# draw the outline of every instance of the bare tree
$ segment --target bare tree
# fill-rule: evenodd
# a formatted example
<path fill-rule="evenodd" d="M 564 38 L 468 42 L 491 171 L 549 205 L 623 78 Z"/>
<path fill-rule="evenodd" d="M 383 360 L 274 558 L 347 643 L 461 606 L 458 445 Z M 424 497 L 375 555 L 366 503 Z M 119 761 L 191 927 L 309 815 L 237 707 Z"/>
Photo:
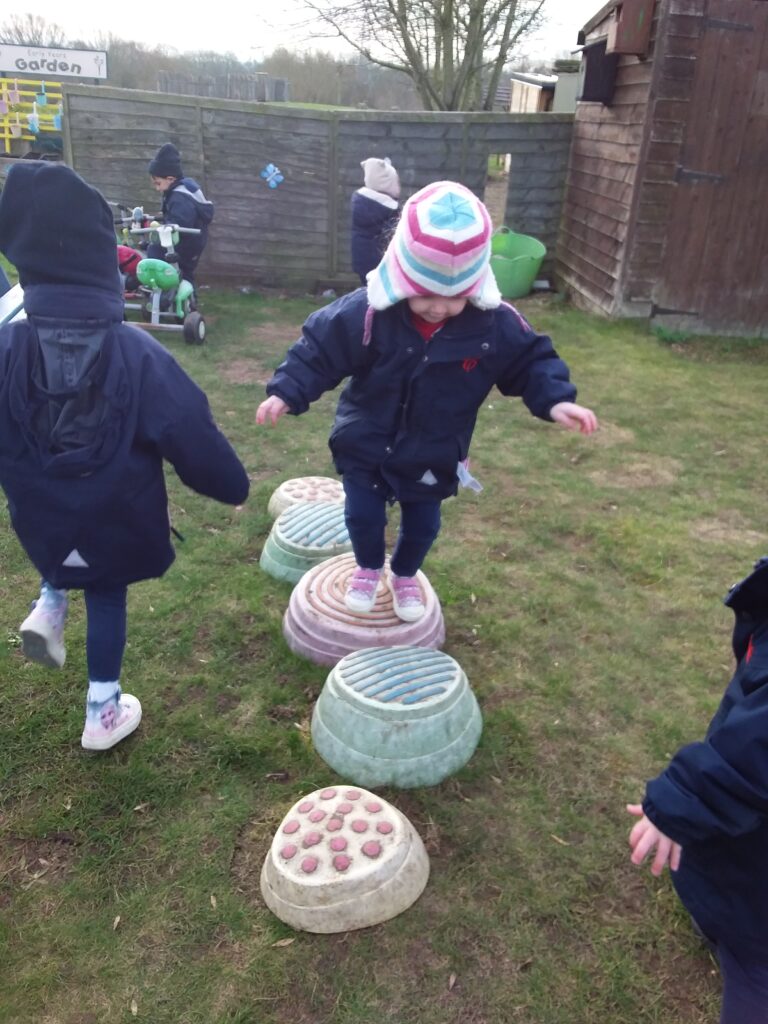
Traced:
<path fill-rule="evenodd" d="M 426 108 L 440 110 L 492 109 L 493 101 L 504 67 L 512 55 L 519 40 L 539 25 L 546 0 L 334 0 L 303 0 L 304 6 L 323 23 L 330 35 L 344 40 L 369 61 L 404 74 L 412 79 Z"/>
<path fill-rule="evenodd" d="M 38 46 L 56 48 L 66 45 L 66 36 L 64 30 L 57 24 L 46 21 L 42 16 L 29 13 L 13 15 L 0 25 L 0 43 L 11 45 Z"/>

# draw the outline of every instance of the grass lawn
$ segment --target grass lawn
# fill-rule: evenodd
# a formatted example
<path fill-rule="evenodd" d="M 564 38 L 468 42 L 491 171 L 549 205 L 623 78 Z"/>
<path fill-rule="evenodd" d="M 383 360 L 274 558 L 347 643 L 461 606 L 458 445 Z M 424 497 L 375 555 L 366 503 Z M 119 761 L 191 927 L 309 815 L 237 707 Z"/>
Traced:
<path fill-rule="evenodd" d="M 123 686 L 143 701 L 145 718 L 136 736 L 101 756 L 79 748 L 86 679 L 82 598 L 72 597 L 66 667 L 57 674 L 23 661 L 17 631 L 38 583 L 5 518 L 0 536 L 0 949 L 1 1024 L 285 1024 L 702 1024 L 716 1020 L 720 984 L 715 966 L 693 936 L 666 877 L 659 882 L 628 863 L 626 802 L 635 800 L 680 744 L 701 736 L 730 675 L 730 616 L 720 598 L 766 549 L 763 430 L 768 361 L 765 345 L 658 339 L 637 324 L 604 322 L 543 298 L 519 303 L 537 328 L 551 333 L 603 427 L 593 439 L 581 439 L 531 417 L 520 403 L 492 394 L 480 416 L 471 467 L 486 489 L 445 503 L 443 532 L 424 567 L 444 606 L 448 651 L 466 670 L 484 713 L 484 732 L 478 752 L 461 774 L 432 789 L 381 792 L 411 819 L 426 843 L 433 871 L 424 895 L 406 914 L 373 929 L 331 936 L 294 933 L 266 911 L 259 895 L 259 870 L 274 829 L 299 794 L 338 781 L 310 747 L 307 722 L 328 671 L 290 654 L 280 632 L 290 587 L 263 574 L 257 560 L 271 525 L 266 503 L 279 482 L 293 476 L 332 473 L 326 444 L 335 398 L 327 395 L 305 416 L 258 429 L 252 420 L 266 381 L 313 303 L 208 291 L 209 342 L 197 349 L 170 335 L 164 341 L 209 395 L 216 416 L 242 456 L 253 481 L 250 501 L 238 511 L 192 495 L 169 473 L 172 521 L 186 539 L 165 579 L 131 587 Z"/>

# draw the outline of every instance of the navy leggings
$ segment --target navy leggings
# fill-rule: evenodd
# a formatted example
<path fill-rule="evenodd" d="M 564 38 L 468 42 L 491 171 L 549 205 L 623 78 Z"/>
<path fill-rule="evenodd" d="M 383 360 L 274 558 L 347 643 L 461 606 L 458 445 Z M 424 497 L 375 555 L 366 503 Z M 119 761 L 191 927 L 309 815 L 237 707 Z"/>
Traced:
<path fill-rule="evenodd" d="M 89 586 L 83 589 L 87 615 L 87 636 L 86 645 L 89 680 L 93 682 L 110 682 L 119 680 L 126 641 L 127 615 L 127 586 L 107 588 Z"/>
<path fill-rule="evenodd" d="M 343 482 L 346 497 L 345 510 L 345 519 L 357 563 L 361 568 L 378 569 L 383 568 L 385 557 L 385 529 L 387 522 L 386 508 L 387 500 L 385 496 L 370 488 L 361 487 L 345 478 Z M 439 532 L 441 520 L 439 500 L 423 502 L 400 502 L 401 516 L 399 533 L 390 563 L 391 570 L 395 575 L 408 577 L 414 576 L 419 569 Z"/>

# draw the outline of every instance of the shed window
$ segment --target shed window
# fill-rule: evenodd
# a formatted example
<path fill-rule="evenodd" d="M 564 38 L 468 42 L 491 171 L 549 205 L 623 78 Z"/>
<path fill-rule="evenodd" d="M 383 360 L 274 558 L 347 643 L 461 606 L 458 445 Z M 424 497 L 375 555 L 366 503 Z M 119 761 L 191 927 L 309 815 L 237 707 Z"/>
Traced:
<path fill-rule="evenodd" d="M 607 40 L 605 40 L 584 46 L 583 57 L 585 64 L 582 93 L 579 99 L 589 102 L 599 102 L 610 106 L 613 99 L 619 55 L 614 53 L 606 54 Z"/>

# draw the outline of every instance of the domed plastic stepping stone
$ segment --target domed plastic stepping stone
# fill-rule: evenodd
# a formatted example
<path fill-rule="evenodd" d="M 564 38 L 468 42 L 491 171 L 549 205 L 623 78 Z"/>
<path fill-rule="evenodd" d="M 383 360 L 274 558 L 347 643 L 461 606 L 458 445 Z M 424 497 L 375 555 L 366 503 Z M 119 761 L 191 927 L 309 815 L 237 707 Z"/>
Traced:
<path fill-rule="evenodd" d="M 424 574 L 419 572 L 417 576 L 423 593 L 426 611 L 423 617 L 415 622 L 402 622 L 394 612 L 390 590 L 384 580 L 388 569 L 382 577 L 375 605 L 370 614 L 360 614 L 347 610 L 344 599 L 348 580 L 356 568 L 355 555 L 349 554 L 328 559 L 307 572 L 294 588 L 283 621 L 283 633 L 291 650 L 319 664 L 332 666 L 347 654 L 366 648 L 388 646 L 405 646 L 439 648 L 445 640 L 444 619 L 438 598 Z"/>
<path fill-rule="evenodd" d="M 343 488 L 339 479 L 317 476 L 290 479 L 282 483 L 271 496 L 268 506 L 268 512 L 273 518 L 277 518 L 287 508 L 297 503 L 319 501 L 343 504 L 345 499 Z"/>
<path fill-rule="evenodd" d="M 366 790 L 343 785 L 313 792 L 296 803 L 287 814 L 276 833 L 261 872 L 261 890 L 265 903 L 278 918 L 296 929 L 317 933 L 334 933 L 371 926 L 397 916 L 418 900 L 428 880 L 429 860 L 420 837 L 406 817 L 394 807 Z M 313 810 L 325 811 L 324 824 L 317 825 L 310 819 Z M 353 812 L 339 812 L 340 804 L 353 804 Z"/>
<path fill-rule="evenodd" d="M 295 583 L 312 567 L 329 558 L 351 551 L 351 544 L 345 523 L 343 505 L 329 502 L 305 502 L 288 507 L 277 519 L 263 548 L 260 560 L 261 567 L 275 578 Z"/>
<path fill-rule="evenodd" d="M 390 647 L 358 651 L 343 658 L 330 673 L 313 712 L 311 734 L 317 753 L 339 774 L 365 786 L 393 785 L 403 788 L 437 784 L 460 769 L 471 758 L 483 730 L 480 709 L 463 670 L 453 658 L 439 651 L 410 647 Z"/>

